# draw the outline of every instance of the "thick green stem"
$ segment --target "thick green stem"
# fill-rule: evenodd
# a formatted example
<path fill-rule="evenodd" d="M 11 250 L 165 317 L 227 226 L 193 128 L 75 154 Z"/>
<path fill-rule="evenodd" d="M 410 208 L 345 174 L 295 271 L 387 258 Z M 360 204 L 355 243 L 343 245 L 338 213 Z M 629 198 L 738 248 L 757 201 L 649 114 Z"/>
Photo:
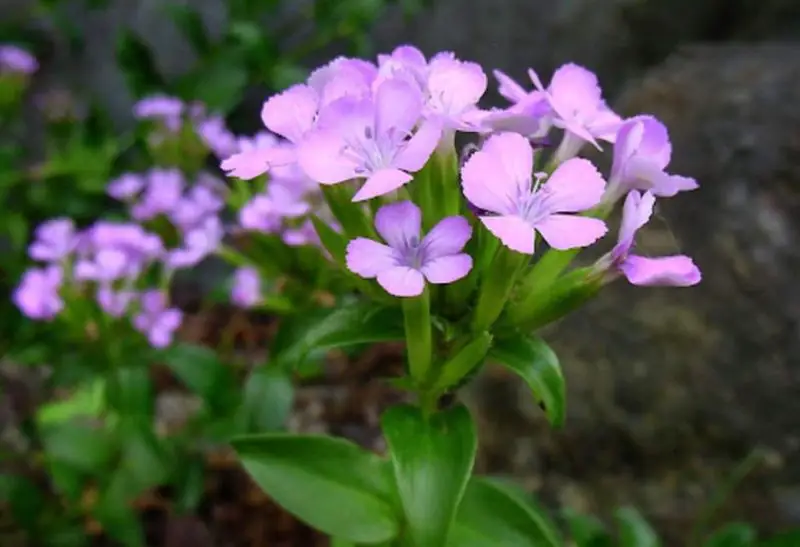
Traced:
<path fill-rule="evenodd" d="M 529 259 L 528 255 L 516 252 L 502 245 L 498 250 L 482 281 L 472 324 L 472 331 L 478 333 L 489 330 L 502 312 L 521 269 Z"/>
<path fill-rule="evenodd" d="M 418 385 L 423 386 L 428 379 L 430 373 L 432 361 L 432 328 L 430 310 L 430 296 L 426 288 L 420 296 L 411 298 L 403 298 L 403 308 L 406 343 L 410 374 L 412 378 Z"/>
<path fill-rule="evenodd" d="M 321 185 L 323 195 L 331 211 L 337 220 L 341 225 L 346 235 L 351 238 L 361 236 L 376 239 L 377 236 L 369 218 L 360 204 L 352 201 L 352 192 L 345 183 L 333 185 Z"/>

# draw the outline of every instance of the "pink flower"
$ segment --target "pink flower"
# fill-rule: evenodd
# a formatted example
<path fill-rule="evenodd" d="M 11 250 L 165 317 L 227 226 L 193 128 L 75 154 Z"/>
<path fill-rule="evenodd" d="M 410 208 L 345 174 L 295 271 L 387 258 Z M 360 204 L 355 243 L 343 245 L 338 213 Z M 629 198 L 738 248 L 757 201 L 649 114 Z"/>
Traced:
<path fill-rule="evenodd" d="M 509 248 L 520 253 L 533 254 L 535 235 L 538 231 L 552 248 L 565 249 L 588 246 L 604 235 L 607 230 L 602 220 L 568 214 L 588 210 L 599 203 L 606 183 L 589 160 L 574 158 L 560 165 L 543 185 L 544 175 L 538 176 L 535 186 L 532 179 L 533 151 L 528 141 L 517 133 L 502 133 L 489 138 L 481 150 L 472 155 L 462 169 L 463 193 L 472 204 L 482 210 L 494 214 L 479 216 L 482 223 Z"/>
<path fill-rule="evenodd" d="M 636 191 L 631 191 L 626 198 L 623 209 L 623 216 L 618 238 L 618 242 L 610 254 L 599 263 L 611 264 L 634 285 L 647 286 L 690 286 L 701 282 L 701 272 L 689 257 L 681 255 L 653 258 L 649 258 L 630 254 L 633 247 L 636 232 L 647 223 L 652 215 L 656 196 L 649 192 L 642 194 Z"/>
<path fill-rule="evenodd" d="M 389 193 L 413 179 L 409 173 L 421 170 L 435 149 L 441 133 L 437 124 L 423 123 L 419 129 L 414 131 L 422 112 L 422 97 L 416 88 L 401 80 L 387 80 L 379 86 L 373 98 L 355 99 L 347 96 L 326 107 L 324 124 L 302 142 L 298 150 L 298 160 L 304 171 L 313 179 L 323 184 L 334 184 L 361 177 L 366 181 L 355 196 L 353 201 L 361 201 Z"/>
<path fill-rule="evenodd" d="M 459 216 L 447 217 L 434 226 L 427 235 L 421 238 L 421 211 L 412 202 L 404 201 L 383 206 L 375 216 L 375 227 L 386 244 L 365 238 L 356 238 L 349 243 L 346 257 L 347 267 L 356 274 L 367 279 L 376 278 L 379 284 L 390 294 L 400 297 L 417 296 L 423 292 L 425 281 L 436 284 L 452 283 L 466 276 L 472 268 L 472 258 L 461 251 L 471 236 L 471 227 L 465 218 Z"/>

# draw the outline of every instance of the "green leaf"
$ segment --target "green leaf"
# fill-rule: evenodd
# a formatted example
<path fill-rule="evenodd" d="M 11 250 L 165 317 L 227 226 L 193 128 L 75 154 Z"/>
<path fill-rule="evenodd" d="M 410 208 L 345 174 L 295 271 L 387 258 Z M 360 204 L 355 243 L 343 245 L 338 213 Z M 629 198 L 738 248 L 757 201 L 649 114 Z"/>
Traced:
<path fill-rule="evenodd" d="M 125 547 L 143 547 L 145 543 L 143 532 L 139 523 L 138 517 L 131 505 L 133 498 L 139 491 L 137 482 L 126 468 L 118 468 L 111 476 L 106 488 L 101 492 L 98 500 L 92 511 L 94 517 L 102 524 L 105 531 L 109 536 Z"/>
<path fill-rule="evenodd" d="M 640 513 L 635 509 L 631 507 L 624 507 L 615 511 L 615 516 L 618 523 L 620 547 L 659 547 L 660 541 L 655 531 Z"/>
<path fill-rule="evenodd" d="M 198 71 L 192 72 L 181 78 L 176 84 L 179 94 L 187 100 L 196 100 L 202 102 L 210 111 L 225 114 L 229 113 L 241 100 L 248 80 L 247 71 L 242 58 L 234 52 L 229 51 L 216 56 L 201 67 Z"/>
<path fill-rule="evenodd" d="M 744 523 L 729 523 L 713 533 L 703 544 L 704 547 L 749 547 L 755 544 L 757 536 L 756 530 L 748 524 Z"/>
<path fill-rule="evenodd" d="M 562 547 L 563 543 L 559 537 L 556 527 L 545 513 L 531 502 L 520 498 L 508 489 L 484 478 L 473 477 L 469 484 L 458 512 L 456 523 L 448 545 L 452 547 L 483 547 L 488 545 L 554 547 Z"/>
<path fill-rule="evenodd" d="M 496 340 L 489 353 L 489 358 L 498 362 L 517 374 L 528 384 L 538 401 L 543 405 L 550 424 L 555 427 L 561 427 L 565 421 L 566 401 L 565 383 L 558 358 L 552 350 L 541 338 L 522 335 L 516 337 Z"/>
<path fill-rule="evenodd" d="M 571 509 L 567 509 L 563 513 L 572 539 L 575 543 L 577 547 L 612 547 L 614 544 L 612 538 L 605 527 L 600 520 L 593 516 L 581 514 Z"/>
<path fill-rule="evenodd" d="M 244 423 L 244 432 L 267 432 L 282 428 L 285 424 L 291 411 L 294 400 L 294 389 L 290 377 L 282 370 L 271 367 L 262 366 L 252 372 L 245 383 L 243 403 L 240 409 L 240 416 Z"/>
<path fill-rule="evenodd" d="M 135 416 L 149 418 L 153 416 L 155 404 L 154 399 L 153 388 L 147 368 L 139 366 L 127 366 L 118 368 L 112 371 L 106 386 L 106 399 L 110 408 L 118 415 L 128 417 Z"/>
<path fill-rule="evenodd" d="M 46 456 L 48 460 L 65 464 L 76 470 L 89 474 L 94 473 L 108 464 L 113 453 L 114 445 L 113 439 L 101 426 L 74 420 L 55 424 L 50 424 L 40 427 L 40 433 Z"/>
<path fill-rule="evenodd" d="M 218 356 L 212 349 L 196 345 L 182 343 L 177 344 L 166 350 L 163 357 L 164 362 L 180 381 L 186 385 L 190 390 L 200 396 L 210 409 L 224 411 L 231 408 L 239 395 L 239 391 L 232 370 L 219 360 Z"/>
<path fill-rule="evenodd" d="M 387 410 L 382 417 L 382 428 L 388 444 L 398 490 L 404 511 L 409 532 L 417 547 L 440 547 L 445 544 L 473 468 L 477 444 L 476 431 L 467 407 L 459 406 L 427 417 L 417 408 L 409 406 L 396 406 Z"/>
<path fill-rule="evenodd" d="M 392 486 L 389 468 L 383 460 L 347 441 L 330 437 L 272 433 L 272 434 L 236 438 L 232 443 L 245 469 L 262 489 L 285 509 L 311 526 L 327 534 L 357 543 L 377 543 L 390 540 L 398 535 L 400 526 L 393 504 Z"/>
<path fill-rule="evenodd" d="M 211 51 L 212 45 L 208 35 L 206 27 L 201 17 L 196 9 L 185 5 L 177 4 L 171 2 L 164 5 L 163 7 L 168 14 L 199 56 L 202 57 L 206 55 Z"/>
<path fill-rule="evenodd" d="M 7 505 L 15 522 L 29 533 L 34 530 L 45 507 L 45 499 L 41 490 L 28 479 L 20 476 L 3 475 L 0 496 L 0 505 Z"/>
<path fill-rule="evenodd" d="M 180 514 L 191 514 L 196 510 L 200 503 L 205 492 L 205 484 L 206 480 L 205 471 L 205 460 L 201 457 L 193 457 L 177 469 L 178 476 L 176 482 L 175 510 Z"/>
<path fill-rule="evenodd" d="M 344 235 L 332 229 L 329 224 L 321 220 L 315 216 L 311 216 L 311 220 L 316 232 L 319 237 L 322 244 L 337 264 L 341 265 L 345 265 L 346 247 L 348 241 Z"/>
<path fill-rule="evenodd" d="M 80 417 L 98 417 L 104 407 L 105 395 L 105 382 L 100 378 L 94 378 L 91 382 L 79 388 L 66 399 L 49 403 L 39 408 L 36 414 L 37 423 L 41 425 L 48 425 L 61 423 Z"/>
<path fill-rule="evenodd" d="M 320 310 L 315 313 L 306 314 L 288 319 L 281 327 L 273 344 L 273 365 L 284 367 L 298 366 L 313 352 L 356 345 L 388 341 L 398 341 L 404 339 L 402 316 L 397 308 L 380 307 L 368 302 L 354 302 L 337 308 Z"/>

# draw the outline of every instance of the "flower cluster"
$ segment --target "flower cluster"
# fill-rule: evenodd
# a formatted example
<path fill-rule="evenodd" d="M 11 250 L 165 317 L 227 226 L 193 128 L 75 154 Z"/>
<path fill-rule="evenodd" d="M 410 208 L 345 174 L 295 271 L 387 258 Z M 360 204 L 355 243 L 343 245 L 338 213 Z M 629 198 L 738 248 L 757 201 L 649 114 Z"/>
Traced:
<path fill-rule="evenodd" d="M 101 311 L 112 318 L 130 317 L 133 326 L 147 336 L 154 347 L 167 346 L 181 321 L 180 311 L 169 307 L 166 289 L 171 275 L 177 270 L 194 266 L 218 249 L 223 237 L 223 227 L 219 214 L 224 205 L 221 182 L 208 175 L 202 175 L 190 186 L 179 171 L 172 169 L 155 169 L 142 174 L 127 173 L 109 183 L 108 195 L 127 203 L 132 222 L 99 221 L 83 231 L 77 231 L 71 219 L 55 219 L 38 226 L 28 256 L 46 265 L 27 271 L 13 297 L 19 308 L 28 316 L 35 319 L 50 320 L 63 311 L 65 294 L 75 298 L 91 296 Z"/>
<path fill-rule="evenodd" d="M 604 219 L 618 201 L 627 198 L 618 245 L 596 265 L 612 279 L 617 272 L 636 284 L 690 285 L 700 281 L 700 272 L 686 256 L 655 261 L 630 255 L 635 231 L 648 220 L 655 199 L 698 187 L 693 179 L 667 173 L 671 150 L 666 128 L 655 117 L 643 115 L 624 120 L 607 106 L 595 75 L 583 67 L 568 63 L 557 70 L 546 87 L 533 69 L 528 72 L 534 88 L 529 91 L 502 72 L 494 72 L 501 94 L 513 104 L 505 108 L 482 109 L 478 104 L 487 88 L 487 76 L 479 65 L 458 59 L 451 53 L 440 53 L 428 59 L 414 47 L 402 46 L 372 62 L 360 59 L 338 58 L 313 72 L 308 80 L 266 100 L 260 116 L 269 133 L 243 145 L 220 165 L 232 177 L 250 180 L 266 174 L 279 182 L 249 203 L 241 212 L 242 225 L 250 229 L 275 230 L 281 220 L 309 214 L 307 195 L 314 193 L 314 185 L 347 185 L 355 203 L 376 200 L 383 206 L 373 220 L 382 242 L 366 237 L 351 238 L 345 264 L 352 273 L 376 281 L 395 297 L 421 295 L 425 283 L 451 283 L 468 275 L 474 261 L 463 251 L 477 221 L 511 251 L 532 256 L 538 234 L 552 249 L 565 250 L 589 246 L 605 236 L 608 228 Z M 445 167 L 455 156 L 454 137 L 457 132 L 476 133 L 483 143 L 460 169 L 460 195 L 449 209 L 441 204 L 458 180 L 448 180 Z M 614 163 L 607 182 L 590 161 L 576 157 L 586 143 L 600 149 L 603 142 L 614 145 Z M 543 163 L 540 143 L 551 141 L 553 132 L 561 133 L 560 143 Z M 427 236 L 421 238 L 422 222 L 428 208 L 437 210 L 432 227 Z M 426 166 L 440 166 L 433 180 L 425 175 Z M 290 181 L 281 173 L 293 172 Z"/>

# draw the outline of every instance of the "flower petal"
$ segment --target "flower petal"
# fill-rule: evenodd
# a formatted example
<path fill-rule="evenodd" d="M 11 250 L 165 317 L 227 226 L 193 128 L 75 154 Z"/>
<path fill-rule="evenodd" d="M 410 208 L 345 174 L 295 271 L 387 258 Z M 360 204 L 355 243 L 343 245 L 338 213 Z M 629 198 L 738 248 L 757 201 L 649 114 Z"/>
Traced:
<path fill-rule="evenodd" d="M 357 162 L 349 157 L 342 155 L 341 151 L 345 144 L 339 133 L 332 130 L 319 130 L 311 133 L 305 138 L 298 148 L 298 162 L 303 171 L 312 179 L 322 184 L 335 184 L 356 177 Z"/>
<path fill-rule="evenodd" d="M 296 151 L 293 147 L 277 146 L 269 148 L 261 148 L 246 150 L 232 156 L 221 162 L 220 166 L 229 176 L 247 180 L 255 178 L 267 172 L 272 166 L 287 165 L 296 160 Z"/>
<path fill-rule="evenodd" d="M 349 242 L 346 253 L 346 260 L 347 268 L 354 273 L 364 278 L 370 279 L 375 277 L 381 272 L 392 268 L 397 265 L 394 251 L 388 246 L 372 240 L 359 237 Z"/>
<path fill-rule="evenodd" d="M 269 130 L 280 135 L 293 142 L 298 142 L 302 136 L 312 128 L 316 117 L 319 105 L 319 98 L 317 94 L 311 87 L 298 83 L 279 94 L 273 96 L 264 103 L 261 113 L 261 117 L 264 124 Z"/>
<path fill-rule="evenodd" d="M 437 146 L 442 136 L 442 125 L 433 121 L 427 121 L 422 123 L 420 127 L 401 149 L 395 157 L 393 161 L 394 166 L 405 171 L 412 172 L 419 171 L 427 163 Z"/>
<path fill-rule="evenodd" d="M 422 267 L 422 272 L 427 280 L 431 283 L 436 284 L 445 284 L 454 282 L 466 276 L 472 268 L 473 262 L 471 257 L 466 254 L 456 254 L 458 255 L 443 256 L 425 263 Z"/>
<path fill-rule="evenodd" d="M 655 258 L 649 258 L 631 255 L 619 267 L 631 284 L 642 286 L 690 286 L 699 283 L 702 277 L 701 272 L 689 257 L 683 255 Z"/>
<path fill-rule="evenodd" d="M 552 106 L 559 116 L 565 119 L 574 118 L 576 112 L 587 113 L 593 113 L 600 104 L 602 96 L 597 77 L 595 74 L 583 67 L 573 63 L 567 63 L 554 72 L 548 89 Z"/>
<path fill-rule="evenodd" d="M 421 211 L 413 202 L 403 201 L 385 205 L 379 209 L 375 217 L 375 227 L 382 238 L 394 249 L 404 249 L 411 243 L 419 240 L 421 228 Z"/>
<path fill-rule="evenodd" d="M 578 212 L 587 210 L 598 204 L 602 198 L 605 188 L 605 182 L 598 170 L 590 161 L 582 158 L 573 158 L 564 162 L 554 171 L 540 191 L 546 193 L 543 205 L 546 211 L 551 213 L 572 212 Z"/>
<path fill-rule="evenodd" d="M 487 229 L 509 248 L 515 251 L 526 254 L 533 254 L 535 233 L 533 227 L 520 217 L 511 215 L 503 216 L 482 216 L 480 219 Z"/>
<path fill-rule="evenodd" d="M 429 104 L 440 114 L 455 116 L 476 105 L 485 92 L 488 84 L 486 75 L 481 66 L 475 63 L 444 58 L 431 62 L 428 80 Z"/>
<path fill-rule="evenodd" d="M 384 169 L 371 174 L 366 181 L 352 199 L 356 202 L 367 200 L 379 196 L 384 195 L 402 186 L 412 180 L 412 176 L 405 172 L 398 169 Z"/>
<path fill-rule="evenodd" d="M 634 190 L 629 193 L 626 198 L 623 207 L 622 218 L 619 231 L 618 241 L 625 244 L 628 249 L 632 245 L 636 232 L 648 222 L 652 215 L 655 202 L 655 197 L 649 192 L 642 194 Z"/>
<path fill-rule="evenodd" d="M 421 272 L 417 270 L 407 267 L 399 266 L 380 272 L 377 277 L 377 281 L 386 291 L 395 296 L 402 297 L 411 297 L 421 295 L 424 289 L 424 278 Z"/>
<path fill-rule="evenodd" d="M 425 255 L 433 259 L 461 252 L 472 234 L 472 229 L 469 223 L 464 217 L 458 216 L 451 216 L 443 219 L 431 229 L 422 241 L 422 245 L 425 250 Z"/>
<path fill-rule="evenodd" d="M 516 200 L 521 190 L 525 192 L 529 191 L 532 174 L 532 151 L 527 139 L 515 133 L 502 133 L 489 138 L 483 148 L 471 156 L 462 169 L 462 186 L 465 196 L 472 204 L 481 209 L 503 215 L 515 213 L 516 209 Z"/>
<path fill-rule="evenodd" d="M 608 231 L 604 222 L 598 219 L 573 215 L 553 214 L 536 223 L 535 228 L 552 248 L 562 250 L 588 246 L 598 240 Z"/>
<path fill-rule="evenodd" d="M 391 133 L 403 136 L 409 134 L 418 121 L 422 111 L 423 103 L 421 94 L 419 90 L 402 80 L 387 80 L 379 85 L 375 93 L 375 128 L 379 139 Z"/>
<path fill-rule="evenodd" d="M 524 88 L 509 76 L 500 70 L 494 70 L 493 74 L 499 85 L 498 92 L 512 103 L 516 103 L 524 99 L 528 93 Z"/>

